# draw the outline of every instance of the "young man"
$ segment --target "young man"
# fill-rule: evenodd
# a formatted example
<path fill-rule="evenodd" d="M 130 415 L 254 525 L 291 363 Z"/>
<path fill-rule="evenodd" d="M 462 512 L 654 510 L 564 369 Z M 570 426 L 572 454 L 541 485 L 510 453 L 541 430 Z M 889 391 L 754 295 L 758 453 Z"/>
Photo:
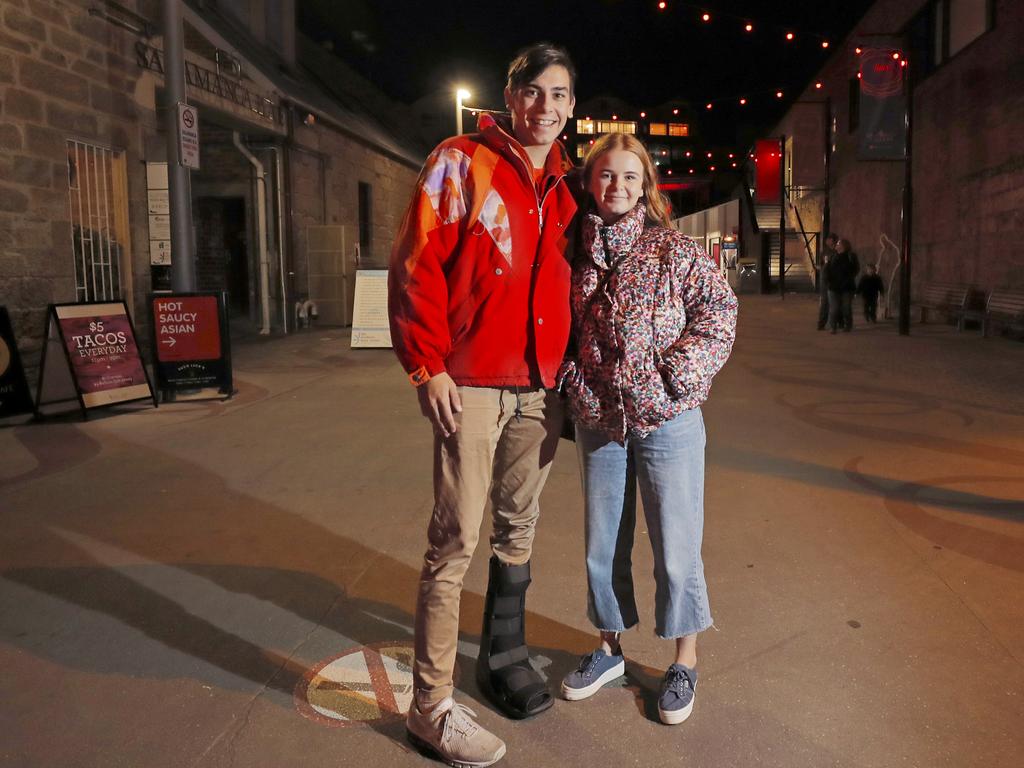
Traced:
<path fill-rule="evenodd" d="M 828 322 L 829 310 L 829 302 L 826 275 L 826 268 L 834 255 L 838 237 L 835 233 L 829 233 L 825 240 L 820 256 L 819 270 L 818 275 L 819 307 L 817 329 L 824 330 Z"/>
<path fill-rule="evenodd" d="M 389 306 L 395 350 L 417 392 L 422 412 L 434 427 L 434 504 L 418 595 L 415 624 L 414 698 L 406 723 L 411 740 L 451 764 L 491 765 L 504 755 L 505 744 L 472 720 L 468 709 L 452 700 L 462 580 L 477 543 L 485 507 L 493 513 L 492 553 L 477 677 L 481 690 L 506 714 L 521 719 L 551 707 L 551 693 L 529 662 L 524 632 L 525 595 L 540 493 L 553 460 L 562 424 L 562 407 L 552 387 L 568 341 L 570 265 L 566 253 L 566 234 L 577 207 L 564 177 L 572 165 L 557 140 L 573 110 L 575 70 L 565 50 L 541 43 L 521 52 L 510 65 L 504 96 L 512 120 L 482 114 L 478 133 L 447 139 L 428 157 L 392 254 L 389 281 Z"/>
<path fill-rule="evenodd" d="M 877 306 L 879 296 L 885 293 L 884 283 L 877 273 L 876 265 L 870 264 L 865 267 L 866 274 L 859 281 L 856 292 L 862 296 L 865 320 L 869 323 L 877 323 Z"/>

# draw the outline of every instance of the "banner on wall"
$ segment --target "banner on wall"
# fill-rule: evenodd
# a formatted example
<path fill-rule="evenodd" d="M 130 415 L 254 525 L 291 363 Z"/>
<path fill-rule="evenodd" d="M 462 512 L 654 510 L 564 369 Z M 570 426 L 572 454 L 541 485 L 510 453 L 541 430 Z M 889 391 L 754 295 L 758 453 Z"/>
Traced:
<path fill-rule="evenodd" d="M 858 158 L 866 160 L 904 160 L 906 153 L 906 131 L 907 105 L 905 89 L 906 66 L 898 40 L 881 42 L 875 41 L 859 46 L 861 52 L 858 56 L 859 95 Z"/>

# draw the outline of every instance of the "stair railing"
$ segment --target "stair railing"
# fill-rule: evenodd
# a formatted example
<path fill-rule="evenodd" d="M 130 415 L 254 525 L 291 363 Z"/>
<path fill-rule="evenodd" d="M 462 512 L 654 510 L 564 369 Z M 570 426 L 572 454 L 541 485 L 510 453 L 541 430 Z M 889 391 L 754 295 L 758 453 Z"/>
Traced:
<path fill-rule="evenodd" d="M 811 236 L 806 232 L 799 209 L 793 202 L 790 196 L 788 187 L 785 190 L 787 205 L 795 212 L 800 234 L 804 242 L 805 255 L 812 273 L 817 274 L 818 268 L 816 263 L 815 256 L 811 248 L 811 243 L 817 239 L 819 233 L 811 233 Z M 817 247 L 815 242 L 815 248 Z"/>

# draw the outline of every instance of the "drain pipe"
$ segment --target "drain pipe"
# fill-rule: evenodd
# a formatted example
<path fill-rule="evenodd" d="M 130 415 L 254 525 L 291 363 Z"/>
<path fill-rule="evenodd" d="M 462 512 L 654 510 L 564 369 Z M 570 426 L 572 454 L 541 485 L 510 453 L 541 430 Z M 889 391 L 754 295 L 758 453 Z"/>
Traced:
<path fill-rule="evenodd" d="M 285 256 L 286 239 L 285 234 L 285 210 L 283 172 L 282 148 L 275 144 L 252 144 L 250 148 L 258 150 L 268 150 L 274 152 L 274 165 L 276 196 L 276 233 L 280 280 L 282 321 L 284 334 L 288 334 L 288 309 L 286 279 Z"/>
<path fill-rule="evenodd" d="M 259 246 L 259 258 L 261 317 L 260 335 L 270 335 L 269 278 L 269 260 L 267 248 L 266 191 L 265 171 L 262 164 L 241 142 L 239 132 L 233 131 L 233 143 L 247 159 L 253 167 L 256 173 L 257 201 L 256 212 Z"/>

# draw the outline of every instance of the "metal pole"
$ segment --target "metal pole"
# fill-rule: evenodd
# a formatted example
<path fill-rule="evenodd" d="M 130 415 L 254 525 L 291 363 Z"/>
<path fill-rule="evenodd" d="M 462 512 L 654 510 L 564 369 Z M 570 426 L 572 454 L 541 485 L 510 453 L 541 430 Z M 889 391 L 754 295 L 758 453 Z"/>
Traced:
<path fill-rule="evenodd" d="M 186 103 L 181 0 L 163 0 L 163 29 L 165 96 L 165 123 L 167 138 L 167 158 L 171 235 L 171 287 L 175 292 L 190 292 L 196 290 L 196 279 L 192 237 L 192 219 L 189 171 L 180 161 L 180 140 L 177 103 Z"/>
<path fill-rule="evenodd" d="M 905 175 L 903 193 L 903 202 L 901 236 L 900 283 L 900 300 L 898 322 L 898 331 L 900 335 L 910 335 L 911 263 L 912 203 L 912 131 L 913 87 L 908 65 L 905 72 L 907 97 L 905 127 Z"/>
<path fill-rule="evenodd" d="M 823 207 L 821 243 L 828 236 L 831 226 L 830 199 L 831 147 L 832 136 L 831 127 L 831 96 L 825 98 L 825 149 L 824 164 L 825 190 Z"/>
<path fill-rule="evenodd" d="M 780 237 L 779 250 L 779 282 L 780 298 L 785 299 L 785 253 L 786 231 L 786 197 L 785 174 L 785 134 L 779 139 L 780 153 L 780 216 L 779 233 Z"/>

